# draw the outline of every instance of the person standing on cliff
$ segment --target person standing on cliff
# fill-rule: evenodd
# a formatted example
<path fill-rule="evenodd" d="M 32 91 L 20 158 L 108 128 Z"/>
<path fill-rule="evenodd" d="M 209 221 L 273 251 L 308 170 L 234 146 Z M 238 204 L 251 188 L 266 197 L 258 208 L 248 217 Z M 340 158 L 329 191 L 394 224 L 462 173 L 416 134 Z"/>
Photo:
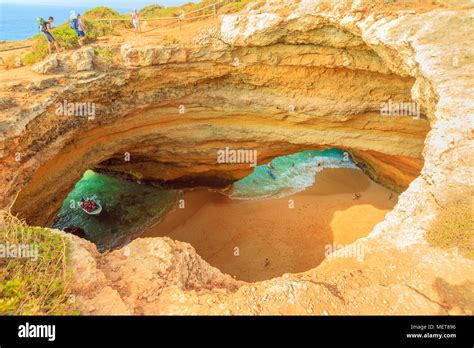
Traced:
<path fill-rule="evenodd" d="M 76 33 L 78 36 L 78 42 L 80 46 L 83 46 L 84 42 L 85 38 L 86 40 L 86 35 L 84 31 L 83 26 L 82 20 L 80 16 L 80 14 L 78 14 L 77 17 L 77 24 Z"/>
<path fill-rule="evenodd" d="M 134 8 L 131 14 L 132 20 L 133 25 L 135 29 L 135 35 L 137 35 L 140 37 L 141 32 L 140 23 L 138 15 L 136 8 Z"/>
<path fill-rule="evenodd" d="M 54 21 L 54 17 L 49 17 L 48 21 L 45 21 L 43 25 L 42 31 L 44 34 L 47 40 L 48 44 L 48 48 L 49 54 L 52 54 L 52 46 L 51 44 L 53 43 L 55 47 L 57 52 L 60 52 L 60 48 L 58 43 L 54 37 L 51 31 L 54 28 L 50 26 Z"/>

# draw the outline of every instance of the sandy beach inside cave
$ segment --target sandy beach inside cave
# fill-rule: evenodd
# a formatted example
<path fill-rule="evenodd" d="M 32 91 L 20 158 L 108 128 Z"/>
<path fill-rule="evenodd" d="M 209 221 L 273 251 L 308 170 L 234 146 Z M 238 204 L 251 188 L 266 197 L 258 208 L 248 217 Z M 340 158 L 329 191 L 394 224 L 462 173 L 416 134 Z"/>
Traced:
<path fill-rule="evenodd" d="M 198 254 L 210 264 L 240 280 L 249 281 L 259 281 L 289 273 L 302 272 L 315 267 L 323 261 L 327 245 L 345 245 L 367 235 L 397 203 L 398 195 L 372 181 L 359 169 L 326 169 L 316 175 L 316 182 L 312 187 L 291 196 L 279 199 L 253 200 L 233 200 L 222 194 L 204 189 L 187 190 L 184 194 L 184 208 L 176 208 L 160 223 L 150 228 L 143 233 L 142 237 L 168 236 L 173 239 L 190 243 L 196 250 Z M 352 199 L 355 192 L 361 192 L 361 197 L 357 200 Z M 294 207 L 290 209 L 292 199 Z"/>

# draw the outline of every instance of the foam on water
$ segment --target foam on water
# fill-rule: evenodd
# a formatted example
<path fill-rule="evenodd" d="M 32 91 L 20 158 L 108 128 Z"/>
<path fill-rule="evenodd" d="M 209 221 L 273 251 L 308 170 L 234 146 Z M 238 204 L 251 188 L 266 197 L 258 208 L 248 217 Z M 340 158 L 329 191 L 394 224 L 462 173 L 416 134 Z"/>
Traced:
<path fill-rule="evenodd" d="M 87 239 L 95 243 L 101 251 L 121 246 L 136 237 L 144 230 L 154 224 L 158 223 L 177 203 L 180 191 L 163 189 L 93 172 L 88 170 L 67 197 L 62 206 L 57 219 L 52 227 L 62 229 L 72 226 L 78 227 L 84 231 Z M 347 153 L 337 149 L 332 149 L 323 151 L 310 150 L 286 156 L 277 157 L 271 162 L 274 167 L 271 171 L 275 175 L 275 179 L 271 178 L 268 172 L 269 168 L 265 165 L 255 167 L 253 173 L 235 183 L 229 195 L 234 199 L 258 199 L 279 198 L 291 195 L 313 185 L 315 181 L 315 175 L 326 168 L 357 168 Z M 103 208 L 101 213 L 96 216 L 89 215 L 82 211 L 79 205 L 82 197 L 93 198 L 101 204 Z"/>
<path fill-rule="evenodd" d="M 73 225 L 85 231 L 87 239 L 95 243 L 100 251 L 121 246 L 135 237 L 146 228 L 157 222 L 174 207 L 178 199 L 179 191 L 173 190 L 164 190 L 148 185 L 144 185 L 118 178 L 93 172 L 88 170 L 67 197 L 58 215 L 59 219 L 52 226 L 56 228 L 63 229 Z M 89 215 L 82 211 L 79 206 L 81 197 L 93 198 L 101 204 L 103 208 L 101 213 L 96 216 Z"/>
<path fill-rule="evenodd" d="M 271 163 L 275 169 L 271 169 L 265 165 L 261 165 L 254 168 L 254 172 L 246 177 L 238 181 L 234 184 L 229 196 L 235 199 L 254 199 L 281 198 L 302 191 L 315 183 L 315 175 L 326 168 L 358 168 L 352 160 L 349 154 L 338 149 L 331 149 L 323 151 L 309 150 L 294 154 L 275 158 Z M 270 170 L 276 178 L 272 179 L 268 172 Z"/>

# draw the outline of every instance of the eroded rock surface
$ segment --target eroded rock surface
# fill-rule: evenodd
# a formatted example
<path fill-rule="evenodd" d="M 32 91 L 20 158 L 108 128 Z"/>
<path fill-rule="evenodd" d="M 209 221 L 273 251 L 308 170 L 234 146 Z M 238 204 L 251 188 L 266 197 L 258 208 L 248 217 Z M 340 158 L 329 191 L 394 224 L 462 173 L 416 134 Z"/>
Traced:
<path fill-rule="evenodd" d="M 240 314 L 244 315 L 275 314 L 333 315 L 338 314 L 366 315 L 371 314 L 436 314 L 471 315 L 474 302 L 472 297 L 473 277 L 472 261 L 431 248 L 425 245 L 415 245 L 399 250 L 389 244 L 378 241 L 362 242 L 365 252 L 363 260 L 352 258 L 329 258 L 314 270 L 298 274 L 291 274 L 258 283 L 245 283 L 224 275 L 201 259 L 189 244 L 170 240 L 169 238 L 144 238 L 135 240 L 123 249 L 101 255 L 96 252 L 92 244 L 72 236 L 72 263 L 74 267 L 74 292 L 83 314 L 112 314 L 221 315 Z"/>
<path fill-rule="evenodd" d="M 280 3 L 260 9 L 261 13 L 222 17 L 220 30 L 208 30 L 208 40 L 199 39 L 189 46 L 136 46 L 125 44 L 116 50 L 122 60 L 122 66 L 84 78 L 77 75 L 98 65 L 92 47 L 51 57 L 69 80 L 49 91 L 42 90 L 37 105 L 23 105 L 7 110 L 1 128 L 4 134 L 3 147 L 0 205 L 7 205 L 21 189 L 14 208 L 32 224 L 45 224 L 51 220 L 66 195 L 85 170 L 95 168 L 129 175 L 139 179 L 169 185 L 211 185 L 223 187 L 250 173 L 251 169 L 247 164 L 217 164 L 217 151 L 226 147 L 258 150 L 258 162 L 264 163 L 272 158 L 306 149 L 339 147 L 348 151 L 374 179 L 398 191 L 404 190 L 419 173 L 423 165 L 423 142 L 430 128 L 428 111 L 437 96 L 428 90 L 432 85 L 417 76 L 416 65 L 406 67 L 405 60 L 412 61 L 406 50 L 388 48 L 382 43 L 372 43 L 359 26 L 363 24 L 370 28 L 380 21 L 368 24 L 370 17 L 357 19 L 349 9 L 346 15 L 320 11 L 303 2 L 283 16 Z M 411 102 L 421 89 L 427 102 L 421 103 L 419 118 L 403 116 L 380 116 L 381 102 Z M 95 103 L 94 118 L 57 115 L 57 104 L 70 103 Z M 53 199 L 47 208 L 37 202 Z M 123 161 L 125 152 L 131 155 L 131 161 Z M 15 161 L 17 154 L 21 154 L 21 161 Z"/>
<path fill-rule="evenodd" d="M 258 150 L 259 162 L 303 149 L 335 147 L 347 149 L 372 177 L 388 186 L 403 190 L 397 205 L 368 237 L 357 242 L 366 252 L 362 262 L 349 258 L 329 258 L 315 269 L 302 274 L 289 275 L 254 284 L 243 284 L 221 274 L 201 260 L 189 246 L 166 239 L 136 240 L 129 245 L 130 256 L 124 256 L 125 249 L 99 256 L 87 242 L 78 242 L 72 267 L 77 268 L 76 291 L 86 313 L 210 314 L 472 314 L 474 265 L 471 260 L 427 246 L 423 235 L 451 197 L 472 191 L 472 127 L 474 119 L 472 88 L 474 81 L 473 10 L 461 6 L 454 9 L 434 9 L 427 11 L 382 11 L 366 1 L 328 3 L 305 0 L 296 3 L 275 1 L 236 16 L 222 17 L 220 28 L 196 39 L 193 47 L 122 47 L 123 68 L 84 79 L 71 81 L 62 88 L 54 87 L 31 107 L 14 103 L 0 114 L 1 128 L 0 206 L 6 206 L 19 194 L 13 209 L 38 225 L 51 220 L 64 198 L 85 169 L 95 167 L 162 183 L 181 184 L 213 182 L 223 186 L 249 173 L 245 165 L 216 165 L 216 150 L 227 146 Z M 96 102 L 97 112 L 95 119 L 65 117 L 58 120 L 54 104 L 63 100 Z M 388 100 L 417 102 L 421 107 L 421 118 L 380 116 L 380 104 Z M 133 155 L 130 164 L 122 161 L 125 151 Z M 23 160 L 13 160 L 18 152 Z"/>
<path fill-rule="evenodd" d="M 203 294 L 210 292 L 233 293 L 245 282 L 237 281 L 206 263 L 189 244 L 176 241 L 166 238 L 148 238 L 138 239 L 122 249 L 100 255 L 95 249 L 95 245 L 76 237 L 70 237 L 71 243 L 70 249 L 72 262 L 74 269 L 73 291 L 85 314 L 152 314 L 158 312 L 160 307 L 157 302 L 163 293 L 174 289 L 181 291 Z"/>

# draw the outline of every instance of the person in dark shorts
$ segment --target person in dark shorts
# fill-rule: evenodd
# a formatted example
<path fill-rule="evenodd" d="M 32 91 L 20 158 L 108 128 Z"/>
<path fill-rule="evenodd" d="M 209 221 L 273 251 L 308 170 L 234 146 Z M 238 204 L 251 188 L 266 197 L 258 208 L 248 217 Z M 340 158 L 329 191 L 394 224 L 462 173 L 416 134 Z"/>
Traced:
<path fill-rule="evenodd" d="M 136 8 L 134 8 L 131 14 L 132 22 L 133 25 L 135 29 L 135 35 L 141 36 L 141 31 L 140 20 Z"/>
<path fill-rule="evenodd" d="M 50 55 L 52 52 L 52 43 L 53 43 L 55 47 L 57 52 L 59 52 L 60 48 L 58 43 L 54 37 L 51 31 L 52 29 L 51 25 L 54 21 L 54 17 L 49 17 L 48 21 L 45 22 L 43 32 L 47 40 L 48 44 L 48 50 Z"/>
<path fill-rule="evenodd" d="M 79 38 L 78 41 L 80 46 L 83 46 L 83 43 L 86 38 L 86 35 L 84 31 L 82 21 L 79 13 L 77 16 L 77 23 L 76 34 L 77 34 Z"/>

